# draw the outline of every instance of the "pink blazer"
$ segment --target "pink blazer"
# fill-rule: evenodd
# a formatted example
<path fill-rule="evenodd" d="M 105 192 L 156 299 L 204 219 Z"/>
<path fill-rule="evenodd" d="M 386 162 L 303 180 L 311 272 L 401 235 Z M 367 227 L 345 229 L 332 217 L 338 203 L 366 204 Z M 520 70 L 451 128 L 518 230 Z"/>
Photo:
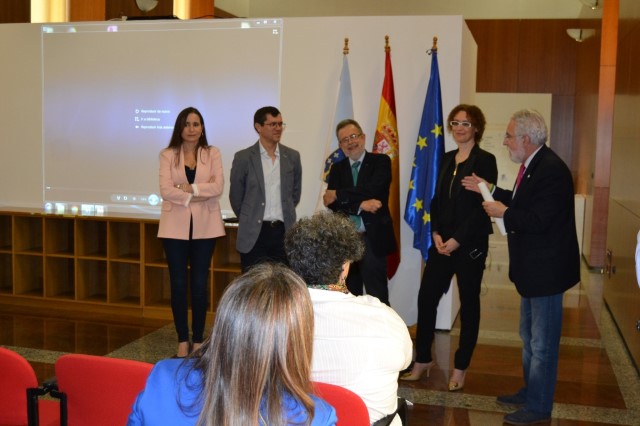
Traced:
<path fill-rule="evenodd" d="M 193 226 L 192 239 L 198 239 L 219 237 L 225 235 L 224 225 L 221 214 L 219 199 L 223 191 L 224 183 L 221 155 L 218 148 L 211 146 L 207 149 L 199 149 L 194 188 L 195 196 L 175 187 L 175 185 L 188 183 L 185 171 L 183 150 L 181 148 L 178 153 L 173 149 L 167 148 L 160 152 L 159 182 L 161 195 L 163 199 L 158 234 L 159 238 L 189 239 L 190 218 L 193 217 Z M 176 155 L 180 156 L 178 166 L 175 162 Z"/>

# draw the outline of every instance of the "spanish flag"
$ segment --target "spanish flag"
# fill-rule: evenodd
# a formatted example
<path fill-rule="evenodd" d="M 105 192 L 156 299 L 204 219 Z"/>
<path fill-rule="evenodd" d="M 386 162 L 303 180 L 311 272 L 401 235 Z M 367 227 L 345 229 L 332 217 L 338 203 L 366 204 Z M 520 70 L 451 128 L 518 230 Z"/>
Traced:
<path fill-rule="evenodd" d="M 391 175 L 392 179 L 389 194 L 389 205 L 396 241 L 400 247 L 400 212 L 399 189 L 399 140 L 397 126 L 395 99 L 392 68 L 390 55 L 389 36 L 385 36 L 385 74 L 373 147 L 373 152 L 385 154 L 391 158 Z M 389 279 L 393 277 L 397 270 L 400 262 L 400 251 L 398 250 L 387 257 L 387 275 Z"/>

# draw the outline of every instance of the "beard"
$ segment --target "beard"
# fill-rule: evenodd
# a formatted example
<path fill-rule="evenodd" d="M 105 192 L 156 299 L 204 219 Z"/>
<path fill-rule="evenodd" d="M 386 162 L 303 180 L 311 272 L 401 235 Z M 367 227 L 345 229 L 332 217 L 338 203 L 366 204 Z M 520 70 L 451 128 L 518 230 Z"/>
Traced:
<path fill-rule="evenodd" d="M 512 161 L 516 163 L 523 163 L 525 160 L 525 156 L 526 154 L 523 146 L 521 145 L 515 150 L 509 150 L 509 156 L 511 160 Z"/>

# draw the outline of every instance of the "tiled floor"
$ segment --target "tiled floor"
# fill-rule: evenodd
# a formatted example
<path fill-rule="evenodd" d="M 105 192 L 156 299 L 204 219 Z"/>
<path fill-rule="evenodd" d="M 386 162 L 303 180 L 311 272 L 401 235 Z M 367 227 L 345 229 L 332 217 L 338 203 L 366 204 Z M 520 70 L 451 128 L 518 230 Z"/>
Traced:
<path fill-rule="evenodd" d="M 519 298 L 506 276 L 506 266 L 496 254 L 489 262 L 484 281 L 480 338 L 462 391 L 455 393 L 446 392 L 446 388 L 459 333 L 459 324 L 455 322 L 453 330 L 437 334 L 434 349 L 438 366 L 431 372 L 431 376 L 414 383 L 401 382 L 400 394 L 412 402 L 409 412 L 409 424 L 413 426 L 432 425 L 500 425 L 506 410 L 495 403 L 496 395 L 516 391 L 521 385 L 520 342 L 518 334 Z M 583 268 L 581 284 L 565 294 L 564 323 L 560 354 L 558 382 L 551 425 L 640 425 L 640 378 L 626 351 L 615 326 L 602 300 L 602 276 Z M 43 312 L 23 312 L 3 305 L 0 309 L 0 345 L 19 352 L 32 363 L 41 381 L 54 375 L 53 364 L 61 354 L 71 352 L 102 355 L 154 362 L 175 353 L 175 333 L 170 322 L 127 318 L 51 316 Z"/>

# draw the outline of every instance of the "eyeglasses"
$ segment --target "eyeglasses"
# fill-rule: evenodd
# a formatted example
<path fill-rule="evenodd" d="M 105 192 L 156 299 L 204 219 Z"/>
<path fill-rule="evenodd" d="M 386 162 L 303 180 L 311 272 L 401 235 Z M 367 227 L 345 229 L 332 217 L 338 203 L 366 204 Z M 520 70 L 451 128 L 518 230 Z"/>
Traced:
<path fill-rule="evenodd" d="M 452 127 L 461 126 L 465 128 L 469 128 L 473 126 L 474 125 L 470 122 L 466 121 L 450 121 L 449 124 Z"/>
<path fill-rule="evenodd" d="M 349 142 L 357 139 L 362 136 L 362 133 L 358 134 L 352 134 L 344 138 L 339 141 L 341 144 L 345 144 Z"/>
<path fill-rule="evenodd" d="M 286 123 L 280 122 L 271 122 L 269 123 L 264 123 L 263 126 L 267 126 L 271 128 L 272 129 L 280 128 L 284 128 L 286 127 Z"/>

